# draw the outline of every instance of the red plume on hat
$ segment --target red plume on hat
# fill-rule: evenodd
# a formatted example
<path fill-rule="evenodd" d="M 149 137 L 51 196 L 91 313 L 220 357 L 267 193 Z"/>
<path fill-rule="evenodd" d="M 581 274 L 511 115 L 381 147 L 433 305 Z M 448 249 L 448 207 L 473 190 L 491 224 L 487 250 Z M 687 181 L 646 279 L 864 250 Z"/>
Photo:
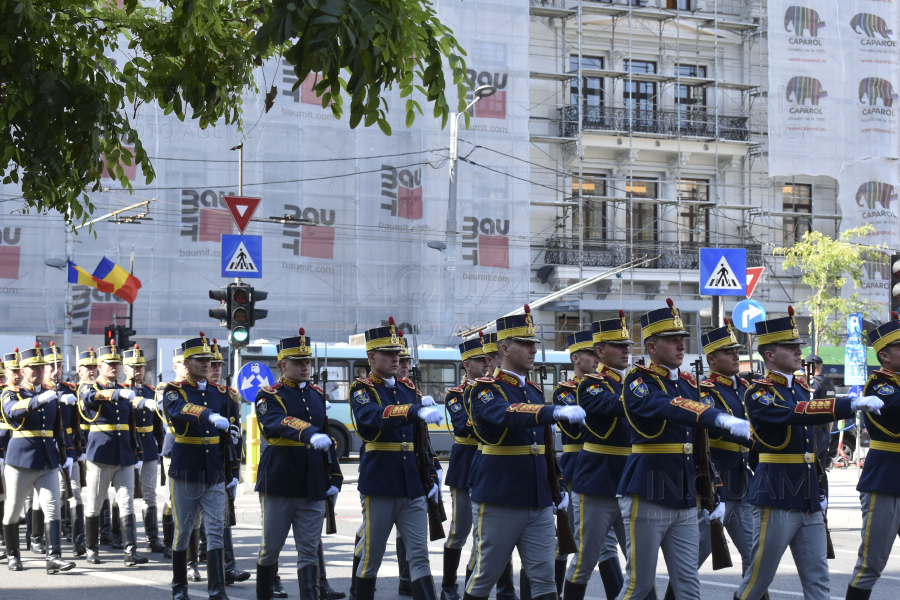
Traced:
<path fill-rule="evenodd" d="M 34 343 L 34 348 L 39 348 L 39 344 L 36 340 Z"/>
<path fill-rule="evenodd" d="M 795 313 L 793 307 L 789 305 L 788 308 L 788 312 L 789 316 L 793 317 Z"/>
<path fill-rule="evenodd" d="M 205 333 L 202 331 L 200 331 L 199 334 L 201 338 L 205 337 Z"/>
<path fill-rule="evenodd" d="M 398 336 L 402 338 L 404 335 L 403 331 L 402 330 L 398 330 Z"/>
<path fill-rule="evenodd" d="M 391 316 L 389 316 L 389 325 L 395 325 L 395 321 L 393 317 Z"/>
<path fill-rule="evenodd" d="M 531 310 L 529 304 L 525 304 L 524 307 L 524 312 L 527 314 L 531 312 Z"/>
<path fill-rule="evenodd" d="M 621 318 L 625 318 L 625 314 L 624 310 L 621 309 L 618 311 L 620 319 Z"/>
<path fill-rule="evenodd" d="M 139 350 L 139 345 L 137 344 L 136 343 L 133 347 L 134 350 Z"/>
<path fill-rule="evenodd" d="M 727 326 L 731 324 L 731 321 L 727 318 L 723 318 L 724 324 Z"/>
<path fill-rule="evenodd" d="M 479 337 L 484 337 L 484 332 L 480 330 L 478 333 L 479 333 Z"/>
<path fill-rule="evenodd" d="M 674 303 L 671 298 L 667 298 L 666 301 L 666 302 L 669 307 L 673 307 L 674 305 Z"/>
<path fill-rule="evenodd" d="M 900 315 L 895 311 L 891 311 L 890 315 L 892 320 L 900 320 Z"/>
<path fill-rule="evenodd" d="M 300 327 L 299 330 L 299 334 L 300 336 L 304 336 L 305 334 L 305 329 L 302 327 Z"/>
<path fill-rule="evenodd" d="M 91 352 L 95 351 L 94 350 L 93 346 L 89 346 L 88 350 Z M 16 350 L 18 350 L 17 348 Z"/>

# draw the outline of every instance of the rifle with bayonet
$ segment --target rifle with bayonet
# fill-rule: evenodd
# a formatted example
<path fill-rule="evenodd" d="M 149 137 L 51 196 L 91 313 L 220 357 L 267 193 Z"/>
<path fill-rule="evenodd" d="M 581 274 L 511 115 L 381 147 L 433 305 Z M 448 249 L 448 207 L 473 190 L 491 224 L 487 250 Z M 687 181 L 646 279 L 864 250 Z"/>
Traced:
<path fill-rule="evenodd" d="M 547 467 L 547 476 L 553 503 L 558 507 L 562 500 L 562 492 L 560 488 L 562 481 L 556 457 L 555 435 L 551 426 L 544 426 L 545 459 Z M 557 531 L 559 554 L 561 555 L 577 553 L 578 549 L 571 529 L 567 511 L 563 509 L 557 509 Z M 542 398 L 546 379 L 546 358 L 543 327 L 541 323 L 540 327 L 541 347 L 541 363 L 537 370 L 540 379 Z"/>
<path fill-rule="evenodd" d="M 817 439 L 816 432 L 814 429 L 813 434 L 813 452 L 816 468 L 817 484 L 824 487 L 823 480 L 825 477 L 825 473 L 818 455 L 817 448 Z M 826 555 L 827 559 L 835 559 L 836 556 L 826 515 L 823 509 L 823 517 L 826 533 Z M 814 363 L 805 361 L 804 366 L 808 382 L 812 380 Z"/>
<path fill-rule="evenodd" d="M 59 470 L 64 482 L 65 499 L 67 503 L 73 497 L 73 493 L 70 476 L 63 466 L 67 458 L 67 450 L 65 438 L 66 434 L 63 417 L 63 405 L 61 401 L 59 378 L 59 374 L 57 370 L 53 388 L 57 395 L 56 404 L 56 418 L 53 427 L 58 453 Z"/>
<path fill-rule="evenodd" d="M 431 476 L 432 462 L 435 455 L 431 443 L 427 425 L 424 421 L 420 421 L 414 427 L 414 451 L 422 485 L 427 494 L 435 484 Z M 435 497 L 426 496 L 427 502 L 429 536 L 431 541 L 446 538 L 442 523 L 447 520 L 439 489 Z M 421 374 L 416 336 L 413 333 L 413 344 L 412 348 L 413 364 L 410 370 L 410 376 L 418 390 L 421 378 Z"/>
<path fill-rule="evenodd" d="M 696 472 L 697 491 L 701 507 L 711 515 L 719 504 L 715 485 L 717 474 L 714 466 L 710 459 L 709 433 L 707 429 L 694 427 L 694 455 L 696 459 Z M 733 566 L 724 531 L 724 526 L 721 520 L 714 520 L 710 525 L 710 538 L 713 570 L 719 570 Z M 699 358 L 692 363 L 694 377 L 699 401 L 700 395 L 700 381 L 703 374 L 703 360 Z"/>
<path fill-rule="evenodd" d="M 325 413 L 323 425 L 323 434 L 330 436 L 330 427 L 327 412 L 327 393 L 326 395 L 328 377 L 327 366 L 327 343 L 325 347 L 324 367 L 321 373 L 321 378 L 323 393 L 323 401 Z M 336 518 L 334 500 L 333 496 L 326 496 L 325 507 L 326 534 L 337 534 Z M 323 460 L 325 468 L 326 476 L 330 478 L 333 468 L 333 463 L 331 455 L 331 446 L 323 454 Z M 318 364 L 317 345 L 316 348 L 316 376 L 318 379 Z"/>

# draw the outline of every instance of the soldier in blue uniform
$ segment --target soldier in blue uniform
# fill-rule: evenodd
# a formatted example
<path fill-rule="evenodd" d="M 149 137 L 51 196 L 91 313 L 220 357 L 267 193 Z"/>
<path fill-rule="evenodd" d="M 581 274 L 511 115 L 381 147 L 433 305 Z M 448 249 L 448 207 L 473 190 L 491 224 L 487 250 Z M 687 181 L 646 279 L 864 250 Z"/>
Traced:
<path fill-rule="evenodd" d="M 474 432 L 482 445 L 480 458 L 473 464 L 470 476 L 475 545 L 474 569 L 466 584 L 465 600 L 484 599 L 501 576 L 514 549 L 518 549 L 530 586 L 530 597 L 536 600 L 549 600 L 557 597 L 553 566 L 556 550 L 553 505 L 554 492 L 548 480 L 548 469 L 555 468 L 555 459 L 544 454 L 554 450 L 545 446 L 549 426 L 561 421 L 577 424 L 584 422 L 584 411 L 579 407 L 545 405 L 541 387 L 526 377 L 533 367 L 537 344 L 530 308 L 526 304 L 524 314 L 500 318 L 496 322 L 498 349 L 501 359 L 500 371 L 496 377 L 479 378 L 469 395 L 470 414 Z M 559 506 L 564 507 L 567 500 L 565 491 Z"/>
<path fill-rule="evenodd" d="M 788 317 L 766 320 L 756 324 L 758 351 L 766 366 L 764 377 L 752 381 L 744 396 L 744 406 L 756 441 L 759 445 L 759 463 L 751 480 L 747 501 L 752 505 L 754 534 L 751 562 L 735 595 L 739 600 L 759 600 L 772 581 L 785 550 L 790 546 L 806 600 L 827 600 L 829 596 L 829 576 L 826 554 L 827 536 L 824 513 L 827 503 L 817 475 L 815 436 L 815 425 L 851 417 L 856 410 L 879 411 L 883 404 L 879 398 L 867 396 L 853 400 L 835 398 L 812 400 L 807 381 L 792 374 L 802 367 L 801 339 L 793 315 L 793 308 L 788 306 Z"/>
<path fill-rule="evenodd" d="M 426 490 L 417 466 L 414 429 L 418 423 L 438 424 L 443 420 L 439 409 L 421 406 L 418 392 L 412 382 L 397 377 L 402 346 L 392 316 L 388 326 L 371 329 L 365 332 L 367 354 L 371 369 L 370 378 L 357 378 L 350 387 L 350 404 L 358 435 L 365 444 L 365 451 L 360 458 L 358 487 L 363 509 L 362 536 L 354 552 L 355 594 L 357 600 L 373 600 L 376 578 L 391 530 L 395 524 L 406 545 L 413 597 L 417 600 L 435 600 L 435 592 L 429 564 L 426 538 L 427 518 L 426 496 L 437 497 L 439 488 L 433 471 L 430 489 Z"/>
<path fill-rule="evenodd" d="M 321 526 L 325 513 L 326 498 L 335 503 L 342 482 L 342 478 L 333 442 L 328 432 L 324 390 L 310 382 L 312 348 L 304 330 L 300 327 L 299 336 L 284 339 L 279 343 L 278 359 L 283 365 L 282 377 L 277 384 L 260 388 L 256 398 L 256 408 L 260 433 L 268 444 L 260 460 L 256 489 L 260 496 L 262 515 L 262 540 L 257 567 L 257 600 L 268 600 L 272 598 L 275 568 L 289 531 L 293 526 L 301 600 L 318 600 L 319 565 L 318 550 L 321 539 Z"/>
<path fill-rule="evenodd" d="M 155 398 L 155 388 L 151 385 L 143 382 L 146 364 L 146 358 L 137 343 L 132 349 L 123 351 L 123 361 L 126 379 L 122 386 L 133 391 L 138 399 L 143 399 L 135 409 L 135 424 L 140 445 L 143 451 L 143 459 L 140 471 L 141 494 L 145 505 L 142 511 L 142 518 L 146 540 L 146 550 L 157 553 L 163 553 L 166 548 L 159 538 L 158 518 L 156 489 L 159 481 L 159 441 L 163 435 L 162 422 L 157 413 L 157 402 Z"/>
<path fill-rule="evenodd" d="M 872 412 L 862 415 L 871 438 L 870 447 L 857 488 L 861 495 L 863 519 L 858 557 L 846 594 L 846 600 L 868 600 L 887 563 L 894 540 L 900 527 L 900 481 L 896 475 L 900 470 L 900 445 L 898 441 L 900 429 L 900 321 L 896 312 L 891 312 L 891 320 L 868 333 L 870 343 L 882 368 L 871 375 L 863 391 L 865 396 L 875 396 L 885 403 L 877 420 Z"/>
<path fill-rule="evenodd" d="M 240 456 L 239 436 L 240 417 L 226 387 L 207 381 L 213 352 L 205 335 L 200 331 L 200 337 L 187 340 L 181 346 L 187 376 L 183 382 L 169 382 L 163 388 L 163 414 L 168 428 L 174 436 L 168 473 L 170 498 L 175 526 L 172 563 L 173 573 L 172 587 L 174 600 L 188 600 L 187 563 L 188 542 L 196 520 L 202 510 L 208 541 L 207 558 L 208 595 L 215 600 L 227 600 L 224 569 L 223 534 L 227 503 L 226 485 L 233 489 L 237 488 L 240 464 L 234 457 Z"/>
<path fill-rule="evenodd" d="M 76 564 L 61 559 L 60 491 L 58 468 L 69 469 L 74 461 L 74 451 L 64 428 L 60 427 L 59 394 L 53 387 L 44 384 L 44 370 L 46 363 L 36 342 L 35 347 L 21 352 L 17 360 L 22 373 L 21 385 L 17 387 L 7 386 L 0 395 L 0 405 L 5 419 L 12 429 L 12 437 L 6 449 L 5 477 L 9 498 L 5 505 L 3 524 L 8 566 L 11 571 L 23 571 L 18 544 L 18 518 L 27 497 L 34 488 L 38 492 L 34 497 L 45 515 L 46 571 L 51 574 L 72 569 Z M 65 448 L 64 464 L 59 464 L 62 459 L 60 447 Z"/>
<path fill-rule="evenodd" d="M 632 342 L 623 311 L 619 311 L 619 318 L 592 322 L 591 342 L 598 365 L 595 373 L 586 373 L 577 386 L 574 401 L 586 411 L 585 423 L 581 426 L 583 448 L 576 456 L 572 482 L 572 500 L 573 528 L 578 550 L 568 569 L 564 593 L 565 600 L 583 600 L 594 567 L 598 566 L 607 599 L 612 600 L 620 593 L 624 583 L 617 552 L 617 541 L 625 548 L 624 526 L 616 495 L 627 458 L 631 452 L 631 432 L 621 400 L 622 386 L 631 354 Z M 647 595 L 655 600 L 655 587 Z"/>
<path fill-rule="evenodd" d="M 690 373 L 680 371 L 686 347 L 684 341 L 688 335 L 679 312 L 671 300 L 667 299 L 668 307 L 651 311 L 641 317 L 642 334 L 651 363 L 647 366 L 635 365 L 628 373 L 623 384 L 623 401 L 625 416 L 632 427 L 632 452 L 628 457 L 618 490 L 620 508 L 626 527 L 626 582 L 617 600 L 631 600 L 644 597 L 651 589 L 655 580 L 659 549 L 663 551 L 676 598 L 699 600 L 700 594 L 697 561 L 700 543 L 698 527 L 697 492 L 693 484 L 695 471 L 693 452 L 694 428 L 725 430 L 738 437 L 749 439 L 749 423 L 700 401 L 695 380 Z M 709 520 L 721 518 L 726 504 L 721 501 Z"/>
<path fill-rule="evenodd" d="M 101 347 L 97 354 L 99 376 L 93 384 L 82 384 L 79 389 L 79 403 L 80 417 L 91 426 L 87 449 L 85 501 L 85 512 L 87 547 L 87 562 L 100 565 L 99 550 L 99 522 L 102 505 L 111 482 L 116 492 L 116 502 L 121 512 L 120 523 L 124 547 L 124 565 L 129 566 L 144 564 L 149 560 L 138 554 L 134 510 L 134 469 L 140 467 L 142 452 L 135 432 L 130 425 L 135 393 L 117 383 L 122 358 L 112 340 L 110 346 Z"/>

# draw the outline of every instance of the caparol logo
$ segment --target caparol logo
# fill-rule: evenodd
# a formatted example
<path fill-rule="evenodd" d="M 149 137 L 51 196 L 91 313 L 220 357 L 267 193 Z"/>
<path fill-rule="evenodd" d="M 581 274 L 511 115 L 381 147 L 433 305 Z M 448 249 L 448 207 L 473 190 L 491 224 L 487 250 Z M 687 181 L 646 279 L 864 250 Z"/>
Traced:
<path fill-rule="evenodd" d="M 390 201 L 381 203 L 381 209 L 389 212 L 391 216 L 414 220 L 419 220 L 423 218 L 422 172 L 420 167 L 412 169 L 408 168 L 397 168 L 390 165 L 383 164 L 381 174 L 381 197 Z"/>
<path fill-rule="evenodd" d="M 892 30 L 888 29 L 888 23 L 880 16 L 868 13 L 859 13 L 854 16 L 850 22 L 851 27 L 856 34 L 863 34 L 868 38 L 875 38 L 877 33 L 882 39 L 881 40 L 873 39 L 864 39 L 860 40 L 860 45 L 866 46 L 896 47 L 896 42 L 890 39 L 893 34 Z"/>
<path fill-rule="evenodd" d="M 17 227 L 4 227 L 0 235 L 0 264 L 0 279 L 9 279 L 14 280 L 19 278 L 21 251 L 19 244 L 21 237 L 21 228 Z"/>
<path fill-rule="evenodd" d="M 806 76 L 795 76 L 790 79 L 787 84 L 785 98 L 787 102 L 797 105 L 790 108 L 789 111 L 792 114 L 822 114 L 822 108 L 813 108 L 819 105 L 821 99 L 828 96 L 820 81 L 814 78 Z M 804 106 L 809 99 L 810 107 Z"/>
<path fill-rule="evenodd" d="M 817 38 L 819 29 L 824 28 L 826 24 L 820 18 L 817 12 L 813 9 L 800 6 L 791 6 L 786 9 L 784 20 L 785 31 L 799 37 L 791 37 L 788 43 L 804 45 L 821 46 L 821 40 L 804 38 Z"/>
<path fill-rule="evenodd" d="M 468 91 L 466 98 L 467 104 L 474 99 L 473 93 L 476 88 L 486 85 L 491 85 L 497 90 L 493 95 L 480 99 L 469 112 L 476 118 L 506 119 L 506 89 L 508 82 L 508 73 L 504 72 L 478 71 L 474 69 L 467 69 Z"/>
<path fill-rule="evenodd" d="M 868 77 L 861 80 L 859 84 L 859 102 L 865 104 L 867 100 L 869 106 L 874 107 L 878 99 L 881 99 L 883 107 L 892 107 L 893 101 L 898 98 L 891 83 L 887 80 L 879 77 Z M 876 108 L 862 110 L 864 115 L 871 114 L 885 114 L 889 116 L 893 116 L 895 112 Z"/>
<path fill-rule="evenodd" d="M 294 256 L 302 256 L 311 258 L 334 259 L 335 228 L 330 226 L 335 223 L 335 211 L 322 208 L 317 209 L 308 207 L 303 209 L 296 205 L 284 204 L 284 215 L 299 219 L 311 220 L 315 225 L 304 225 L 286 222 L 284 226 L 283 235 L 292 241 L 282 243 L 282 248 L 291 250 Z"/>
<path fill-rule="evenodd" d="M 858 206 L 871 209 L 880 208 L 888 209 L 891 201 L 897 200 L 898 195 L 894 186 L 888 183 L 873 181 L 869 181 L 860 185 L 855 198 Z"/>
<path fill-rule="evenodd" d="M 889 258 L 886 254 L 878 252 L 869 252 L 865 261 L 865 271 L 866 277 L 870 280 L 880 280 L 885 282 L 889 282 Z M 863 288 L 880 287 L 888 287 L 887 283 L 877 286 L 873 286 L 872 284 L 864 285 Z"/>
<path fill-rule="evenodd" d="M 509 237 L 510 221 L 506 220 L 486 218 L 481 219 L 474 217 L 463 217 L 462 248 L 472 250 L 469 254 L 463 254 L 462 259 L 468 261 L 474 266 L 509 268 Z"/>

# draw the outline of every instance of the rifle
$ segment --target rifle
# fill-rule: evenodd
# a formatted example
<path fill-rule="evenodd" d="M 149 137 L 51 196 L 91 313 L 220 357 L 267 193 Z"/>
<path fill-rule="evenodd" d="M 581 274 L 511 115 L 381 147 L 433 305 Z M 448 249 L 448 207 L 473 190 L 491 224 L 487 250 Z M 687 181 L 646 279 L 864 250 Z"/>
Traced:
<path fill-rule="evenodd" d="M 226 486 L 227 506 L 225 518 L 225 527 L 231 527 L 236 525 L 235 500 L 228 486 L 236 458 L 235 457 L 231 436 L 231 432 L 230 427 L 220 438 L 220 447 L 223 457 L 223 468 L 226 479 Z M 234 424 L 234 417 L 229 417 L 229 424 Z M 230 401 L 227 395 L 225 400 Z"/>
<path fill-rule="evenodd" d="M 427 425 L 423 420 L 414 425 L 414 449 L 416 457 L 416 461 L 422 485 L 427 494 L 435 484 L 431 476 L 432 463 L 429 457 L 429 449 L 433 456 L 433 448 L 431 444 Z M 447 520 L 439 489 L 437 497 L 433 498 L 426 496 L 427 504 L 429 536 L 430 541 L 435 541 L 446 537 L 442 523 Z M 413 333 L 413 365 L 409 372 L 417 390 L 421 379 L 417 341 Z"/>
<path fill-rule="evenodd" d="M 162 407 L 159 405 L 162 401 L 162 396 L 158 395 L 158 405 L 154 415 L 154 435 L 159 451 L 162 451 L 165 436 L 166 426 L 159 414 Z M 160 471 L 159 482 L 162 486 L 166 486 L 166 475 L 163 457 L 159 454 L 159 467 Z M 162 370 L 158 371 L 157 388 L 163 385 L 162 378 Z"/>
<path fill-rule="evenodd" d="M 57 397 L 57 405 L 56 416 L 54 426 L 54 435 L 57 446 L 59 467 L 64 483 L 66 497 L 66 501 L 70 500 L 73 495 L 71 484 L 71 478 L 63 466 L 67 458 L 67 450 L 65 440 L 65 428 L 63 423 L 62 408 Z M 58 384 L 55 384 L 54 388 L 59 395 Z"/>
<path fill-rule="evenodd" d="M 335 509 L 333 498 L 326 495 L 325 508 L 326 534 L 336 534 L 337 532 Z M 331 455 L 331 448 L 324 451 L 323 460 L 326 471 L 326 476 L 330 477 L 333 465 Z M 326 414 L 323 425 L 323 433 L 330 436 L 330 432 L 327 414 Z"/>
<path fill-rule="evenodd" d="M 73 433 L 72 432 L 73 444 L 76 455 L 76 462 L 86 451 L 84 444 L 84 437 L 81 428 L 81 419 L 80 412 L 77 407 L 78 393 L 77 386 L 75 391 L 76 401 L 76 405 L 75 409 L 71 411 L 70 421 Z M 81 488 L 86 488 L 86 471 L 83 464 L 79 464 L 79 484 Z"/>
<path fill-rule="evenodd" d="M 694 428 L 694 455 L 696 459 L 696 478 L 698 490 L 698 495 L 701 507 L 711 514 L 718 504 L 715 491 L 715 484 L 716 472 L 709 455 L 709 434 L 707 430 L 702 428 Z M 724 524 L 720 521 L 715 519 L 710 525 L 710 535 L 713 570 L 719 570 L 733 566 L 732 561 L 724 533 Z M 699 384 L 703 369 L 702 358 L 693 362 L 695 382 L 699 398 L 700 389 Z"/>
<path fill-rule="evenodd" d="M 129 424 L 131 448 L 136 461 L 139 457 L 138 448 L 136 415 L 137 407 L 135 403 L 138 398 L 134 377 L 132 375 L 131 382 L 131 391 L 135 394 L 135 398 L 129 403 Z M 137 469 L 134 469 L 134 498 L 143 498 L 140 473 Z"/>
<path fill-rule="evenodd" d="M 562 494 L 559 489 L 561 480 L 558 469 L 555 446 L 555 436 L 550 426 L 545 426 L 543 439 L 545 447 L 545 459 L 547 466 L 547 477 L 554 505 L 558 506 L 562 500 Z M 556 512 L 557 520 L 557 533 L 559 554 L 561 555 L 577 553 L 578 549 L 571 529 L 567 511 L 558 508 Z M 541 351 L 541 363 L 537 370 L 541 385 L 541 392 L 543 393 L 546 377 L 546 359 L 543 327 L 540 323 Z"/>
<path fill-rule="evenodd" d="M 827 559 L 835 559 L 836 556 L 825 511 L 823 511 L 823 517 L 826 533 L 826 555 Z M 813 453 L 816 467 L 817 483 L 820 484 L 825 476 L 817 451 L 817 437 L 814 430 L 813 435 L 813 443 L 814 449 Z M 805 362 L 804 367 L 807 377 L 807 381 L 811 381 L 812 377 L 812 371 L 814 366 L 812 362 Z"/>

